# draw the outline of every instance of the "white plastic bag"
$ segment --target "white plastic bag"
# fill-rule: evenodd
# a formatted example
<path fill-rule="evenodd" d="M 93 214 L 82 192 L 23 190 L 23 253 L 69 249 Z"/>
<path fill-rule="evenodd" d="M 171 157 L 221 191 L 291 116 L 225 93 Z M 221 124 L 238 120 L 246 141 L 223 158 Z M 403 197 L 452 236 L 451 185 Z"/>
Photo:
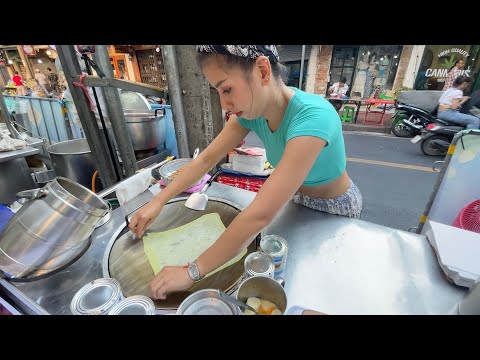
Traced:
<path fill-rule="evenodd" d="M 6 151 L 19 150 L 25 148 L 27 145 L 26 141 L 18 139 L 12 139 L 11 137 L 4 133 L 1 134 L 0 147 L 0 151 Z"/>

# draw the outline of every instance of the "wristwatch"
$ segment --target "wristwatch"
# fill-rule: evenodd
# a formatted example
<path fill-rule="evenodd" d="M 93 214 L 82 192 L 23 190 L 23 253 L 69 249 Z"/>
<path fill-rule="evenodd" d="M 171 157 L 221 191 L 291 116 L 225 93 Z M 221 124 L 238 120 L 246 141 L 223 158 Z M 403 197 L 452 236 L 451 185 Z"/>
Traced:
<path fill-rule="evenodd" d="M 192 280 L 193 280 L 196 282 L 200 281 L 205 276 L 201 276 L 200 273 L 196 260 L 189 264 L 187 269 L 188 273 Z"/>

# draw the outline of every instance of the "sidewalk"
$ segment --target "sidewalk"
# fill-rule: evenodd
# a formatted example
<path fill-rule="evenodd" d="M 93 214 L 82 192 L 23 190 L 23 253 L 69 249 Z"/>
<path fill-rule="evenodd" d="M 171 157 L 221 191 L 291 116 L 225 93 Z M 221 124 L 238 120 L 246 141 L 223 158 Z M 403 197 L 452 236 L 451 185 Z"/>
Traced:
<path fill-rule="evenodd" d="M 357 122 L 356 124 L 350 123 L 342 123 L 342 127 L 344 131 L 352 131 L 373 132 L 391 134 L 391 122 L 392 122 L 391 118 L 393 113 L 386 112 L 384 116 L 384 122 L 383 126 L 377 125 L 373 125 L 369 124 L 367 125 L 363 124 L 365 113 L 366 112 L 360 111 L 358 115 Z M 369 122 L 380 122 L 381 114 L 375 114 L 369 113 L 368 118 Z"/>

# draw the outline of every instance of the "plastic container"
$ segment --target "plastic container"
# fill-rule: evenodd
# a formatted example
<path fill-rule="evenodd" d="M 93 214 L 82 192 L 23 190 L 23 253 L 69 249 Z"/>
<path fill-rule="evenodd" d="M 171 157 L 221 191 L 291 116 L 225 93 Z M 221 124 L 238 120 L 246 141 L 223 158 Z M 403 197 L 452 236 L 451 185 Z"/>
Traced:
<path fill-rule="evenodd" d="M 14 213 L 6 206 L 0 204 L 0 235 L 6 225 L 14 215 Z"/>
<path fill-rule="evenodd" d="M 455 219 L 452 225 L 453 226 L 466 230 L 472 231 L 480 234 L 480 199 L 471 203 L 464 207 Z"/>

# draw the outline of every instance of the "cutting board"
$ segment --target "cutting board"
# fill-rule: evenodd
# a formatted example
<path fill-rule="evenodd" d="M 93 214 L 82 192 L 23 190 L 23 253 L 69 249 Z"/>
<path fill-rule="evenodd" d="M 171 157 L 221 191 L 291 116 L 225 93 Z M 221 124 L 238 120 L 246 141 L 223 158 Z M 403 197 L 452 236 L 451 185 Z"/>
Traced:
<path fill-rule="evenodd" d="M 149 296 L 148 284 L 154 278 L 154 273 L 145 253 L 142 239 L 135 239 L 127 233 L 116 240 L 111 249 L 108 262 L 109 276 L 119 281 L 124 296 L 141 295 Z M 160 214 L 147 231 L 164 231 L 176 228 L 191 222 L 206 214 L 213 213 L 218 213 L 223 223 L 227 227 L 240 211 L 235 207 L 223 202 L 210 199 L 205 211 L 195 211 L 184 206 L 186 200 L 181 200 L 167 204 L 162 210 Z M 169 294 L 166 300 L 153 300 L 157 309 L 176 309 L 185 298 L 195 291 L 209 288 L 227 291 L 235 285 L 242 278 L 244 271 L 244 259 L 250 253 L 255 251 L 255 240 L 248 247 L 247 254 L 238 262 L 200 281 L 187 291 L 178 292 Z"/>

